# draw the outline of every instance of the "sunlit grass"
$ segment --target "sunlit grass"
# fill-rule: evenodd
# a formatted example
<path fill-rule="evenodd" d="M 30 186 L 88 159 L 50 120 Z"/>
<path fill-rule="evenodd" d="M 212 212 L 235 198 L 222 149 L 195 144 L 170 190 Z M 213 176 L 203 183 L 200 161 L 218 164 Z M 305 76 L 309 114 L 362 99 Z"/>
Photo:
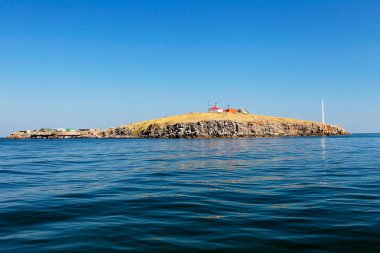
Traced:
<path fill-rule="evenodd" d="M 231 113 L 204 113 L 194 112 L 181 115 L 172 116 L 156 119 L 133 123 L 122 126 L 129 129 L 135 134 L 140 132 L 146 129 L 149 125 L 153 124 L 157 124 L 162 126 L 169 125 L 177 123 L 194 123 L 203 121 L 220 120 L 229 120 L 241 122 L 266 123 L 305 123 L 307 122 L 312 123 L 312 121 L 300 120 L 296 119 L 268 116 L 251 114 Z"/>

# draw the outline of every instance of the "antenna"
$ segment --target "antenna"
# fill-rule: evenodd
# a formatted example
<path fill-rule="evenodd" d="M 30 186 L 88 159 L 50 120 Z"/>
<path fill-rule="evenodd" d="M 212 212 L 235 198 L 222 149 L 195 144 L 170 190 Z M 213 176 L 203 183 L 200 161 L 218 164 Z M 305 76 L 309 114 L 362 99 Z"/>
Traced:
<path fill-rule="evenodd" d="M 325 119 L 324 106 L 324 100 L 322 99 L 321 107 L 322 105 L 321 109 L 322 117 L 322 123 L 325 123 Z"/>

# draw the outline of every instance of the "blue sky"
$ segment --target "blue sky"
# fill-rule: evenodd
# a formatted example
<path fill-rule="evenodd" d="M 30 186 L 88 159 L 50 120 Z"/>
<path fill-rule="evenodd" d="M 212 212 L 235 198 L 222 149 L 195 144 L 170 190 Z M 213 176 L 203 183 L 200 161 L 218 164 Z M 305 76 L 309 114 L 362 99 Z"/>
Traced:
<path fill-rule="evenodd" d="M 320 100 L 325 98 L 326 122 L 343 125 L 351 132 L 380 132 L 380 1 L 239 1 L 235 0 L 149 1 L 57 1 L 0 1 L 0 137 L 20 129 L 35 129 L 43 127 L 104 128 L 141 120 L 195 111 L 206 111 L 208 101 L 235 107 L 244 107 L 252 113 L 315 120 L 320 120 Z"/>

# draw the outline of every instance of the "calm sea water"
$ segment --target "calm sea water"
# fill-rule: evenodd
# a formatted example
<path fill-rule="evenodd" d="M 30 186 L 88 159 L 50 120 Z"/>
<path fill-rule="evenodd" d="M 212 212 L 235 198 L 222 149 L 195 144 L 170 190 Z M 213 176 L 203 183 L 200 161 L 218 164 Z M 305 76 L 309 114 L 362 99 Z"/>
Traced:
<path fill-rule="evenodd" d="M 10 140 L 0 139 L 0 252 L 155 252 L 159 251 L 276 252 L 380 252 L 380 134 L 365 134 L 342 137 L 305 137 L 291 138 L 172 140 L 153 139 L 73 140 Z"/>

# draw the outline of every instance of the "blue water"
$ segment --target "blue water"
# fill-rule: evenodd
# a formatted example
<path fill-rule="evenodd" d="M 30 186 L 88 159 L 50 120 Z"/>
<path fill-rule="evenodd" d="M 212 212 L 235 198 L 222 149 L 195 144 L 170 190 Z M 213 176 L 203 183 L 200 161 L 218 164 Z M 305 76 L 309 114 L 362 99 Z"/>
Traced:
<path fill-rule="evenodd" d="M 206 251 L 229 252 L 380 252 L 380 134 L 364 134 L 342 137 L 306 137 L 288 138 L 171 140 L 157 139 L 11 140 L 0 139 L 0 252 L 155 252 L 159 251 L 182 252 Z"/>

